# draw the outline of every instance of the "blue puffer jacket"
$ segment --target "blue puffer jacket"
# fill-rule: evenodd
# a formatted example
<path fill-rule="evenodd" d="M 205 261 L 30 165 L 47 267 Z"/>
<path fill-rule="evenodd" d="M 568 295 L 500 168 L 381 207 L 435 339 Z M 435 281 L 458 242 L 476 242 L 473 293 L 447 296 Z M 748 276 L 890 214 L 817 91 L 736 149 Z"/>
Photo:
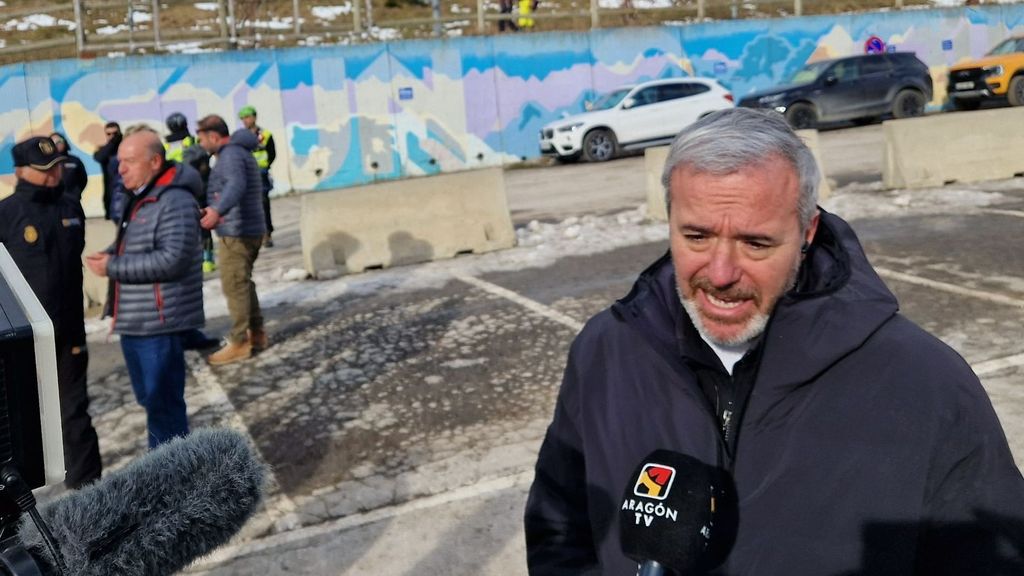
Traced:
<path fill-rule="evenodd" d="M 221 148 L 217 155 L 209 179 L 207 191 L 210 206 L 217 210 L 223 219 L 216 229 L 218 236 L 233 237 L 259 237 L 264 235 L 266 231 L 262 200 L 263 191 L 260 170 L 252 153 L 258 146 L 258 139 L 250 130 L 242 128 L 232 134 L 228 144 Z"/>
<path fill-rule="evenodd" d="M 712 574 L 755 576 L 800 576 L 1018 574 L 1023 565 L 1024 484 L 989 399 L 972 370 L 957 353 L 898 313 L 897 301 L 870 266 L 852 230 L 840 218 L 824 213 L 797 287 L 779 300 L 758 346 L 759 362 L 733 454 L 726 448 L 713 407 L 689 361 L 696 349 L 707 349 L 679 302 L 671 259 L 667 255 L 641 275 L 629 296 L 589 321 L 572 346 L 554 417 L 541 449 L 524 519 L 530 575 L 635 574 L 638 565 L 623 554 L 618 536 L 621 511 L 631 473 L 655 448 L 681 452 L 728 473 L 731 498 L 718 499 L 718 518 L 712 532 L 721 563 Z"/>
<path fill-rule="evenodd" d="M 199 220 L 199 209 L 194 196 L 203 187 L 199 173 L 189 166 L 169 163 L 140 197 L 130 199 L 115 244 L 107 250 L 111 255 L 107 270 L 113 289 L 107 303 L 106 315 L 113 316 L 113 329 L 115 333 L 140 336 L 169 333 L 203 327 L 204 321 L 202 282 L 202 255 Z"/>

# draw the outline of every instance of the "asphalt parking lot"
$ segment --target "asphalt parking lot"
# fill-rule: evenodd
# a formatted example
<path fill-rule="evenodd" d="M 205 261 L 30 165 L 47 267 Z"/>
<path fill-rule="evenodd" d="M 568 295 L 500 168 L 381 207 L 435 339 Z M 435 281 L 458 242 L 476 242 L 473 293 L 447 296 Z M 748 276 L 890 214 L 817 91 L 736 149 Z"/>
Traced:
<path fill-rule="evenodd" d="M 627 293 L 637 273 L 666 250 L 666 225 L 645 220 L 638 207 L 645 199 L 642 156 L 597 165 L 527 166 L 506 171 L 509 204 L 521 243 L 510 251 L 366 273 L 325 282 L 285 280 L 288 270 L 300 267 L 297 197 L 275 199 L 275 246 L 259 256 L 256 280 L 267 314 L 272 347 L 250 361 L 213 369 L 191 352 L 188 401 L 192 426 L 230 426 L 249 434 L 273 470 L 274 486 L 265 508 L 233 543 L 196 565 L 190 572 L 210 574 L 525 574 L 520 518 L 535 455 L 550 415 L 570 341 L 586 319 Z M 1024 218 L 1024 179 L 911 191 L 881 189 L 881 126 L 822 132 L 823 163 L 835 190 L 825 207 L 851 220 L 874 264 L 900 299 L 903 312 L 958 350 L 978 370 L 1003 422 L 1019 465 L 1024 457 L 1024 258 L 1020 249 Z M 144 415 L 134 402 L 117 343 L 98 332 L 90 338 L 93 411 L 107 468 L 115 469 L 145 450 Z M 215 278 L 206 286 L 211 333 L 222 334 L 227 325 Z"/>

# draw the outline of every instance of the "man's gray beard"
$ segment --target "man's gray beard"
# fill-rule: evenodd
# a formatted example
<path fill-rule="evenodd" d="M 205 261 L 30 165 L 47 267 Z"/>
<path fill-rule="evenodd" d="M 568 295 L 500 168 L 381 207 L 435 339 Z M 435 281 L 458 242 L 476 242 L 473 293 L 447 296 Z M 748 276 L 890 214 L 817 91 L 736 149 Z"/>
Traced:
<path fill-rule="evenodd" d="M 676 292 L 681 303 L 702 338 L 719 346 L 727 347 L 740 345 L 752 341 L 764 332 L 778 299 L 772 305 L 772 311 L 768 313 L 757 311 L 740 333 L 728 339 L 720 339 L 711 335 L 704 324 L 699 313 L 699 309 L 695 301 L 686 298 L 676 280 Z M 786 287 L 779 296 L 788 292 L 795 286 L 803 258 L 798 258 L 787 280 Z"/>

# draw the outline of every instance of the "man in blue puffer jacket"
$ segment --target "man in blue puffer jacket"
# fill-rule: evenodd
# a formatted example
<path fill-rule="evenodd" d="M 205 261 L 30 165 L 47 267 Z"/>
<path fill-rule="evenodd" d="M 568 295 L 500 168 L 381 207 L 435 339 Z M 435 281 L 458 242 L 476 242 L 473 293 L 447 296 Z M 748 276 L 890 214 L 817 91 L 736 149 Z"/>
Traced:
<path fill-rule="evenodd" d="M 247 129 L 238 130 L 228 138 L 228 128 L 223 118 L 212 114 L 200 120 L 197 132 L 200 145 L 216 159 L 209 177 L 207 192 L 209 205 L 204 211 L 201 223 L 205 229 L 215 229 L 219 238 L 219 253 L 222 288 L 227 302 L 232 325 L 224 346 L 208 358 L 211 365 L 221 365 L 244 360 L 268 345 L 262 315 L 252 276 L 252 271 L 266 232 L 262 201 L 263 187 L 259 168 L 252 154 L 258 145 L 257 137 Z"/>
<path fill-rule="evenodd" d="M 527 558 L 531 575 L 635 575 L 638 563 L 622 553 L 619 523 L 634 521 L 632 493 L 648 510 L 661 504 L 636 490 L 629 477 L 655 448 L 679 452 L 721 470 L 723 477 L 703 570 L 688 573 L 739 576 L 919 576 L 1024 574 L 1024 483 L 992 406 L 972 368 L 953 350 L 899 313 L 897 300 L 874 271 L 852 229 L 844 220 L 816 208 L 819 171 L 811 153 L 777 112 L 737 108 L 713 113 L 683 131 L 671 145 L 663 174 L 669 214 L 669 252 L 643 272 L 628 295 L 590 320 L 573 343 L 554 415 L 541 448 L 525 514 Z"/>
<path fill-rule="evenodd" d="M 183 333 L 203 327 L 202 260 L 198 206 L 194 197 L 202 185 L 199 173 L 189 166 L 165 161 L 163 144 L 158 133 L 144 126 L 130 128 L 118 150 L 119 168 L 127 197 L 115 243 L 107 251 L 87 256 L 86 264 L 96 275 L 110 277 L 111 285 L 104 315 L 112 317 L 113 332 L 118 333 L 136 399 L 146 409 L 149 444 L 151 448 L 189 432 L 184 395 L 186 369 L 182 341 Z"/>

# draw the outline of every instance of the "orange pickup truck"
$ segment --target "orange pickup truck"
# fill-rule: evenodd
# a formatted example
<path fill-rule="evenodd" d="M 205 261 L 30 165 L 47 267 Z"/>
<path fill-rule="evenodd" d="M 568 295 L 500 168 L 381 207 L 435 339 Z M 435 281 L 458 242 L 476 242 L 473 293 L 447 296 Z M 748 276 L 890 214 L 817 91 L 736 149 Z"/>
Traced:
<path fill-rule="evenodd" d="M 1024 36 L 1009 38 L 999 43 L 985 56 L 979 59 L 966 61 L 953 66 L 949 69 L 948 96 L 953 107 L 958 110 L 975 110 L 985 101 L 1006 99 L 1012 107 L 1024 105 Z"/>

